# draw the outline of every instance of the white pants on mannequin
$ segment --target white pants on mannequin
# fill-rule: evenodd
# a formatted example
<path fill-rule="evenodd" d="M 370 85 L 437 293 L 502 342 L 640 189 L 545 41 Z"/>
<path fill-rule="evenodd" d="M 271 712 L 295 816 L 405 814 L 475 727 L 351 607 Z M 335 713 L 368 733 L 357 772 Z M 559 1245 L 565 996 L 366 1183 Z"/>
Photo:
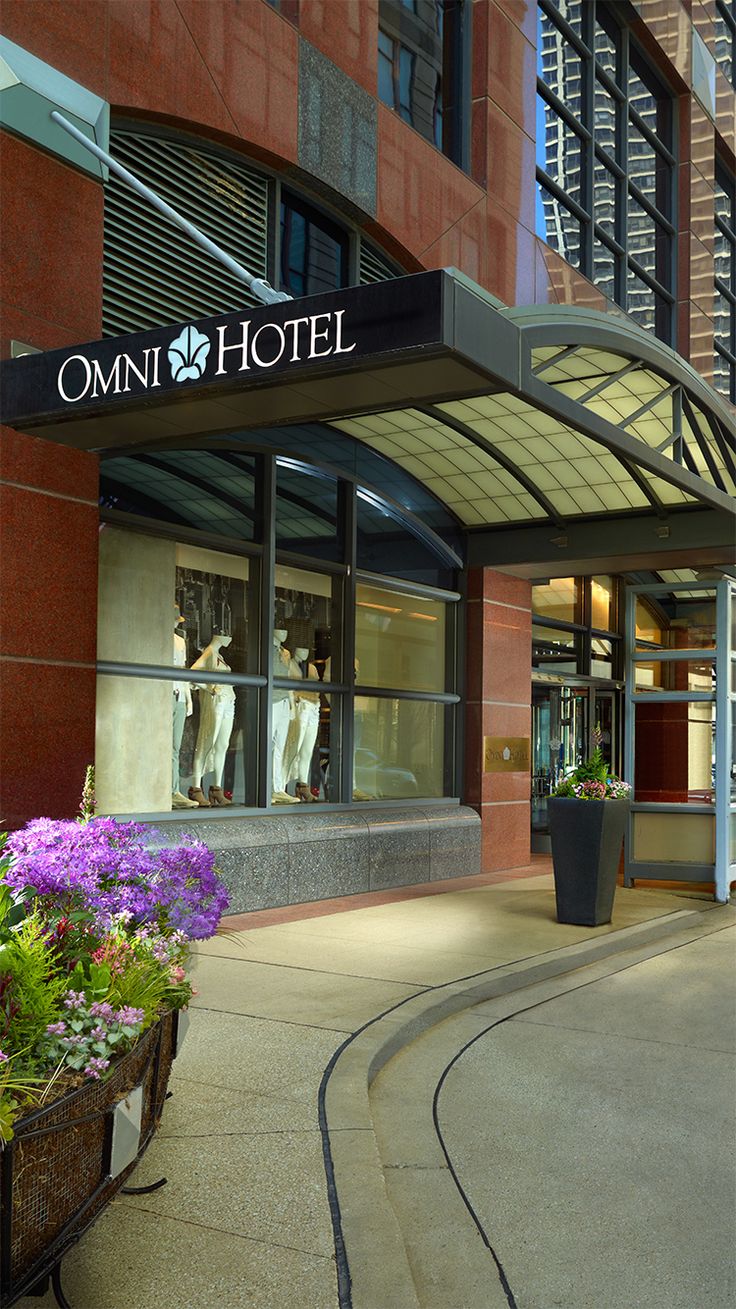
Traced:
<path fill-rule="evenodd" d="M 173 731 L 172 754 L 172 794 L 178 794 L 180 790 L 180 771 L 179 764 L 180 752 L 187 712 L 187 704 L 184 696 L 175 692 L 173 706 Z"/>
<path fill-rule="evenodd" d="M 281 795 L 285 793 L 286 778 L 285 761 L 285 749 L 289 726 L 291 710 L 289 698 L 273 702 L 272 711 L 272 791 L 274 795 Z"/>
<path fill-rule="evenodd" d="M 213 695 L 208 691 L 200 690 L 199 694 L 200 706 L 200 721 L 194 758 L 193 773 L 194 786 L 201 787 L 203 776 L 210 771 L 215 774 L 214 787 L 221 788 L 223 779 L 225 759 L 232 731 L 234 717 L 235 697 L 231 687 L 223 687 L 222 692 L 232 692 L 231 697 L 220 693 Z"/>
<path fill-rule="evenodd" d="M 310 786 L 311 763 L 319 726 L 320 708 L 318 703 L 302 700 L 297 700 L 294 735 L 290 743 L 292 747 L 287 772 L 288 779 Z"/>

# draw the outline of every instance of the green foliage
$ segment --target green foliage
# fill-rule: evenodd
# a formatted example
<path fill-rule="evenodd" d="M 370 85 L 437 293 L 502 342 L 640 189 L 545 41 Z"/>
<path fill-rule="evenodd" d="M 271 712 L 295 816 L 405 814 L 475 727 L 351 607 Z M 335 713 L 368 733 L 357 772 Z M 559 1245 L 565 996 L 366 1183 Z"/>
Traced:
<path fill-rule="evenodd" d="M 596 746 L 595 750 L 586 761 L 577 767 L 569 780 L 573 782 L 598 781 L 605 783 L 609 773 L 608 766 L 602 755 L 600 746 Z"/>
<path fill-rule="evenodd" d="M 167 970 L 156 961 L 143 959 L 129 964 L 125 971 L 113 976 L 107 998 L 112 1005 L 118 1008 L 127 1007 L 143 1010 L 145 1015 L 144 1028 L 150 1026 L 159 1016 L 162 1008 L 177 1008 L 186 1003 L 192 991 L 188 984 L 172 985 Z M 186 988 L 187 998 L 177 1003 L 177 990 Z"/>
<path fill-rule="evenodd" d="M 105 964 L 96 964 L 90 960 L 78 961 L 70 976 L 68 984 L 70 989 L 74 991 L 83 992 L 89 1004 L 109 1000 L 111 990 L 112 974 L 109 966 Z"/>
<path fill-rule="evenodd" d="M 57 974 L 55 966 L 55 951 L 46 938 L 44 920 L 37 912 L 26 917 L 9 939 L 0 944 L 0 1023 L 5 1029 L 0 1036 L 0 1044 L 6 1054 L 17 1054 L 33 1048 L 46 1031 L 46 1027 L 58 1017 L 62 998 L 67 988 L 66 978 Z"/>

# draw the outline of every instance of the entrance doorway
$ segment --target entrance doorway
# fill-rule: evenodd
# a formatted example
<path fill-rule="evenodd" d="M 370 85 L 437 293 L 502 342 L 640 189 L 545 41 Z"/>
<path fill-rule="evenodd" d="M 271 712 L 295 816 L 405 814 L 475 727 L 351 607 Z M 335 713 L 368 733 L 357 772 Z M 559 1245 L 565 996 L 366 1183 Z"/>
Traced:
<path fill-rule="evenodd" d="M 532 680 L 532 745 L 531 848 L 533 853 L 547 853 L 550 849 L 547 802 L 550 794 L 559 781 L 587 758 L 597 743 L 594 735 L 598 729 L 602 754 L 612 772 L 619 772 L 620 750 L 620 735 L 619 690 L 614 686 L 546 676 L 543 680 Z"/>

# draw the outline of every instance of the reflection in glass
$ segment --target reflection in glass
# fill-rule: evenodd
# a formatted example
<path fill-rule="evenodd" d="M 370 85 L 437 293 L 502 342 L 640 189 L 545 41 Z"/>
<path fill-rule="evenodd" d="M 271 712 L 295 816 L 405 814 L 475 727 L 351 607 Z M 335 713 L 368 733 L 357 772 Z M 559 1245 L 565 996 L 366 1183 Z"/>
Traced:
<path fill-rule="evenodd" d="M 308 657 L 316 666 L 319 676 L 323 676 L 326 661 L 329 657 L 333 622 L 333 584 L 331 576 L 278 564 L 275 570 L 274 626 L 287 634 L 281 640 L 291 654 L 297 648 L 307 648 Z M 274 670 L 274 675 L 289 676 L 288 663 L 286 672 Z"/>
<path fill-rule="evenodd" d="M 691 702 L 654 702 L 646 700 L 635 705 L 635 755 L 634 800 L 647 802 L 700 804 L 712 802 L 715 759 L 715 703 L 707 701 Z"/>
<path fill-rule="evenodd" d="M 549 581 L 537 583 L 532 586 L 532 610 L 534 614 L 545 618 L 563 622 L 581 622 L 582 587 L 580 579 L 572 577 L 550 579 Z M 596 626 L 607 626 L 596 622 Z"/>
<path fill-rule="evenodd" d="M 592 280 L 601 292 L 611 300 L 616 300 L 616 269 L 618 260 L 613 251 L 602 241 L 598 240 L 594 243 L 593 254 L 593 269 Z"/>
<path fill-rule="evenodd" d="M 357 591 L 355 641 L 356 659 L 356 680 L 362 685 L 396 689 L 443 692 L 445 687 L 445 603 L 423 597 L 409 595 L 358 583 Z"/>
<path fill-rule="evenodd" d="M 338 529 L 338 496 L 336 479 L 310 472 L 308 467 L 286 458 L 278 458 L 277 463 L 276 492 L 276 538 L 277 548 L 337 561 L 341 558 L 343 548 Z"/>
<path fill-rule="evenodd" d="M 580 203 L 582 156 L 583 150 L 581 138 L 542 96 L 537 96 L 537 164 L 572 199 Z"/>
<path fill-rule="evenodd" d="M 588 696 L 586 691 L 569 687 L 532 684 L 532 826 L 534 830 L 547 830 L 547 799 L 557 783 L 583 761 L 586 751 L 588 716 Z"/>
<path fill-rule="evenodd" d="M 345 285 L 347 279 L 348 233 L 298 198 L 283 192 L 281 207 L 280 286 L 295 296 L 304 296 L 333 290 Z"/>
<path fill-rule="evenodd" d="M 537 188 L 536 219 L 536 233 L 544 240 L 568 262 L 577 268 L 581 265 L 581 226 L 579 221 L 561 201 L 539 182 Z"/>
<path fill-rule="evenodd" d="M 595 222 L 611 237 L 616 238 L 617 200 L 617 193 L 618 183 L 613 174 L 597 157 L 594 166 L 594 214 Z"/>
<path fill-rule="evenodd" d="M 562 672 L 578 672 L 579 640 L 575 634 L 552 628 L 545 628 L 533 623 L 532 630 L 532 661 L 534 666 L 542 670 Z"/>
<path fill-rule="evenodd" d="M 635 688 L 637 692 L 656 691 L 686 691 L 715 692 L 715 663 L 704 661 L 696 662 L 682 661 L 670 662 L 657 660 L 646 662 L 637 661 L 634 666 L 635 672 Z"/>
<path fill-rule="evenodd" d="M 716 605 L 714 591 L 705 591 L 701 595 L 691 596 L 675 593 L 637 599 L 636 630 L 636 642 L 638 650 L 647 646 L 659 649 L 714 649 L 716 644 Z"/>
<path fill-rule="evenodd" d="M 353 786 L 354 798 L 360 800 L 376 798 L 390 799 L 441 796 L 443 792 L 444 721 L 445 707 L 434 702 L 377 698 L 362 696 L 356 698 L 354 718 L 355 744 Z"/>
<path fill-rule="evenodd" d="M 617 102 L 597 78 L 595 84 L 595 138 L 597 146 L 607 151 L 615 160 L 618 156 L 617 135 L 617 115 L 618 109 Z"/>
<path fill-rule="evenodd" d="M 228 664 L 237 673 L 255 671 L 255 651 L 249 651 L 247 611 L 247 590 L 250 567 L 249 561 L 245 558 L 189 545 L 177 544 L 176 549 L 175 591 L 174 596 L 183 620 L 180 632 L 186 643 L 186 664 L 191 667 L 202 654 L 215 635 L 222 634 L 229 638 Z"/>
<path fill-rule="evenodd" d="M 591 676 L 610 679 L 613 675 L 613 643 L 608 639 L 593 636 L 591 640 Z"/>
<path fill-rule="evenodd" d="M 615 598 L 614 579 L 610 576 L 599 575 L 592 578 L 591 585 L 591 626 L 602 631 L 615 630 L 614 596 Z"/>

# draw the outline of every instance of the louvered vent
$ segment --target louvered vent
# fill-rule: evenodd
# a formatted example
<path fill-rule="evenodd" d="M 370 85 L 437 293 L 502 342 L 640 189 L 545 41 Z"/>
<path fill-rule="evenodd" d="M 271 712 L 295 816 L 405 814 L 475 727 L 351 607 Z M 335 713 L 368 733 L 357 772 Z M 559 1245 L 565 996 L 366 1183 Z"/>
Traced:
<path fill-rule="evenodd" d="M 129 333 L 221 313 L 259 303 L 243 284 L 127 185 L 111 174 L 105 190 L 103 301 L 103 333 L 108 336 Z M 184 142 L 119 131 L 111 134 L 111 154 L 255 276 L 267 277 L 268 179 L 237 162 L 195 149 Z"/>
<path fill-rule="evenodd" d="M 390 279 L 402 275 L 400 271 L 381 253 L 361 239 L 360 252 L 360 269 L 359 274 L 360 284 L 372 283 Z"/>

